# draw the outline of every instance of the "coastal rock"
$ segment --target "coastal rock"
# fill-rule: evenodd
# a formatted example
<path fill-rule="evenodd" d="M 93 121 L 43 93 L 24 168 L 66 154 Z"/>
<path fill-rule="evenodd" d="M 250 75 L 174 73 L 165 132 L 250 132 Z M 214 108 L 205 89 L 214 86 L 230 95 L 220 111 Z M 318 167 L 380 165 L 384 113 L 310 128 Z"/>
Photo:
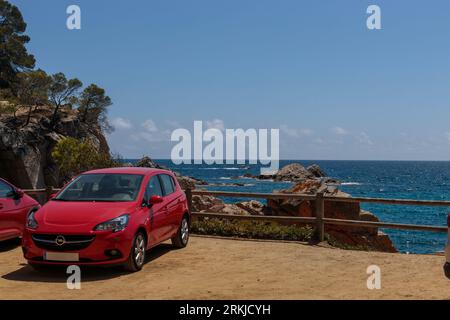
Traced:
<path fill-rule="evenodd" d="M 216 213 L 221 213 L 233 215 L 250 215 L 250 213 L 235 204 L 225 204 L 223 208 L 222 208 Z"/>
<path fill-rule="evenodd" d="M 397 252 L 388 236 L 378 231 L 378 228 L 358 227 L 348 226 L 326 225 L 325 232 L 340 243 L 358 247 L 368 248 L 372 250 L 391 252 Z M 379 221 L 377 217 L 368 211 L 361 210 L 359 203 L 353 202 L 327 200 L 324 204 L 324 217 L 329 218 L 351 220 L 373 221 L 375 222 Z M 288 216 L 311 217 L 315 217 L 315 202 L 306 200 L 269 200 L 267 205 L 272 215 Z M 330 186 L 319 180 L 307 180 L 297 184 L 289 189 L 277 191 L 283 193 L 290 193 L 313 194 L 319 192 L 323 192 L 325 197 L 343 197 L 350 198 L 350 195 L 341 191 L 335 186 Z"/>
<path fill-rule="evenodd" d="M 147 156 L 143 156 L 135 165 L 136 167 L 140 167 L 153 168 L 161 169 L 163 168 L 159 165 L 149 157 Z"/>
<path fill-rule="evenodd" d="M 315 176 L 301 165 L 302 164 L 297 163 L 293 163 L 284 167 L 276 173 L 275 173 L 274 177 L 273 177 L 275 181 L 293 181 L 291 182 L 302 181 L 307 179 L 311 179 Z"/>
<path fill-rule="evenodd" d="M 199 212 L 220 213 L 228 214 L 233 215 L 262 215 L 265 207 L 262 203 L 254 200 L 250 201 L 233 204 L 229 204 L 225 203 L 220 199 L 213 196 L 204 196 L 194 195 L 192 198 L 192 205 L 193 211 Z"/>
<path fill-rule="evenodd" d="M 292 163 L 285 166 L 273 174 L 269 174 L 254 176 L 248 173 L 243 175 L 244 178 L 253 178 L 262 180 L 284 181 L 289 182 L 301 182 L 307 180 L 316 179 L 320 180 L 331 179 L 326 177 L 326 173 L 316 164 L 312 165 L 307 168 L 298 163 Z"/>
<path fill-rule="evenodd" d="M 306 168 L 307 171 L 311 173 L 314 177 L 319 178 L 326 177 L 326 173 L 316 164 L 314 164 Z"/>
<path fill-rule="evenodd" d="M 224 205 L 224 202 L 220 199 L 213 196 L 205 196 L 193 195 L 192 198 L 192 205 L 193 211 L 202 212 L 210 211 L 214 206 L 218 207 Z"/>
<path fill-rule="evenodd" d="M 254 200 L 249 200 L 251 201 L 239 202 L 241 203 L 236 203 L 236 206 L 242 209 L 251 215 L 264 215 L 265 209 L 266 207 L 261 202 Z"/>
<path fill-rule="evenodd" d="M 99 124 L 88 124 L 81 122 L 77 116 L 77 112 L 67 107 L 63 107 L 60 112 L 60 119 L 52 130 L 49 125 L 52 112 L 51 107 L 41 106 L 38 111 L 33 113 L 29 125 L 23 126 L 27 113 L 22 111 L 17 112 L 16 117 L 8 115 L 0 115 L 0 176 L 10 181 L 17 186 L 25 189 L 38 188 L 44 188 L 48 186 L 59 186 L 61 182 L 58 168 L 51 155 L 52 148 L 62 139 L 66 137 L 73 137 L 79 139 L 87 139 L 94 145 L 99 152 L 109 154 L 109 147 Z"/>
<path fill-rule="evenodd" d="M 177 179 L 180 185 L 183 190 L 190 189 L 194 189 L 199 185 L 207 185 L 209 184 L 205 181 L 191 177 L 187 176 L 182 176 L 178 174 L 176 174 Z"/>

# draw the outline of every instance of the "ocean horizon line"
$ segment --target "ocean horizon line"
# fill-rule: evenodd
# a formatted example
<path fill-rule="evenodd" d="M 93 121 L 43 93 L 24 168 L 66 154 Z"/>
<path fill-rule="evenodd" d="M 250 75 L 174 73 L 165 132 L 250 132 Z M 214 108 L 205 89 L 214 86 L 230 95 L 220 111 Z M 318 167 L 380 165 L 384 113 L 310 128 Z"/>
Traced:
<path fill-rule="evenodd" d="M 324 162 L 330 161 L 337 162 L 394 162 L 450 162 L 450 160 L 420 160 L 396 159 L 392 160 L 368 159 L 280 159 L 277 161 L 292 161 L 313 162 L 317 161 Z M 249 164 L 248 162 L 252 161 L 256 161 L 256 165 L 260 164 L 258 160 L 245 160 L 246 163 L 237 163 L 237 161 L 244 161 L 244 160 L 233 160 L 234 162 L 229 165 L 236 164 Z M 163 161 L 171 161 L 171 158 L 152 158 L 153 160 L 158 161 L 162 160 Z M 134 158 L 128 157 L 123 159 L 124 161 L 131 160 L 140 160 L 142 158 Z M 192 162 L 196 161 L 195 159 L 191 159 Z M 205 164 L 203 159 L 201 164 Z M 225 165 L 228 163 L 223 163 L 221 165 Z M 202 159 L 196 159 L 199 161 Z M 224 161 L 228 161 L 225 158 Z M 194 162 L 190 164 L 195 164 Z M 217 163 L 212 163 L 215 164 Z"/>

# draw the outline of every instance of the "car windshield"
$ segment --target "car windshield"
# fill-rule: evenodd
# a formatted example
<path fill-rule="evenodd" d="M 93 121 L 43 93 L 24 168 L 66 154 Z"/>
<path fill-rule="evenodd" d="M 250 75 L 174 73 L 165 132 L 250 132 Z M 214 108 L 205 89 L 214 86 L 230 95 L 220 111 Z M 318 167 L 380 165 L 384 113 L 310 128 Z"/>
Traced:
<path fill-rule="evenodd" d="M 54 200 L 61 201 L 94 201 L 115 202 L 134 201 L 139 193 L 141 183 L 143 179 L 143 175 L 131 174 L 114 174 L 106 173 L 104 174 L 85 174 L 81 175 L 68 185 Z"/>

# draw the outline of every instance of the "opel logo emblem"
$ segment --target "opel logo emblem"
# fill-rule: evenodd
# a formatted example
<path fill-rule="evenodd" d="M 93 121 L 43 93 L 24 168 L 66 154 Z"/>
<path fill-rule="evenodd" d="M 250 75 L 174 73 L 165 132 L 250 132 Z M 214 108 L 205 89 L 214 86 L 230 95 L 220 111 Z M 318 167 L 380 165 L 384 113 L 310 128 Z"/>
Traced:
<path fill-rule="evenodd" d="M 55 240 L 55 243 L 59 246 L 60 246 L 64 245 L 66 241 L 64 236 L 60 235 L 58 235 Z"/>

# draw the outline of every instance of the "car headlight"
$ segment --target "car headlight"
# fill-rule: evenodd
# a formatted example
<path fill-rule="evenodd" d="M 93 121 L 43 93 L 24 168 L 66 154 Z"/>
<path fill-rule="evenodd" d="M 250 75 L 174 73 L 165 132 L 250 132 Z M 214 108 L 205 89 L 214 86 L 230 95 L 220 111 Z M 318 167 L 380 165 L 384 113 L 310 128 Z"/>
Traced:
<path fill-rule="evenodd" d="M 34 230 L 38 228 L 38 224 L 35 218 L 35 215 L 36 211 L 34 211 L 30 213 L 27 218 L 26 225 L 27 228 L 32 229 Z"/>
<path fill-rule="evenodd" d="M 124 214 L 114 219 L 99 224 L 93 229 L 96 231 L 108 231 L 117 232 L 123 230 L 127 225 L 129 220 L 129 216 L 128 214 Z"/>

